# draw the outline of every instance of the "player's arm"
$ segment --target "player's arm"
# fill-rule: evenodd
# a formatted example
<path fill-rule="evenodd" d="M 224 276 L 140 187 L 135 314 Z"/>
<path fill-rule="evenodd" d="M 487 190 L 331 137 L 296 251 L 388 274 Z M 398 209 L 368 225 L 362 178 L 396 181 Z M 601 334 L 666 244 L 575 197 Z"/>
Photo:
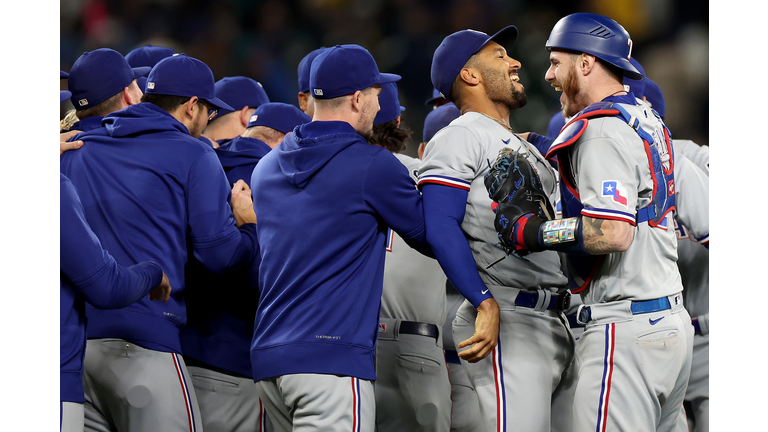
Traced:
<path fill-rule="evenodd" d="M 61 174 L 60 189 L 60 270 L 62 278 L 66 278 L 77 290 L 81 292 L 89 303 L 96 307 L 105 309 L 120 308 L 130 305 L 150 293 L 150 300 L 161 299 L 167 302 L 170 295 L 171 288 L 167 277 L 158 265 L 149 261 L 126 267 L 119 265 L 111 255 L 103 249 L 99 240 L 87 224 L 81 203 L 73 185 Z"/>
<path fill-rule="evenodd" d="M 498 332 L 499 308 L 492 295 L 480 277 L 473 256 L 463 232 L 460 227 L 464 217 L 468 193 L 466 190 L 437 184 L 426 184 L 421 188 L 424 199 L 424 210 L 427 227 L 427 239 L 431 245 L 437 259 L 446 275 L 459 292 L 473 304 L 478 310 L 473 337 L 459 343 L 458 348 L 474 345 L 470 348 L 459 353 L 460 357 L 470 362 L 476 362 L 483 359 L 491 352 L 498 342 Z"/>
<path fill-rule="evenodd" d="M 193 251 L 195 256 L 206 268 L 215 273 L 222 273 L 227 270 L 247 267 L 255 260 L 259 252 L 255 223 L 243 223 L 238 229 L 231 208 L 231 196 L 232 192 L 220 163 L 214 152 L 210 150 L 201 154 L 191 166 L 186 190 L 188 191 L 187 206 L 188 221 L 191 233 Z"/>
<path fill-rule="evenodd" d="M 674 167 L 676 202 L 676 210 L 675 217 L 678 222 L 686 227 L 692 237 L 699 243 L 708 248 L 709 244 L 709 177 L 703 170 L 675 148 L 674 153 Z"/>

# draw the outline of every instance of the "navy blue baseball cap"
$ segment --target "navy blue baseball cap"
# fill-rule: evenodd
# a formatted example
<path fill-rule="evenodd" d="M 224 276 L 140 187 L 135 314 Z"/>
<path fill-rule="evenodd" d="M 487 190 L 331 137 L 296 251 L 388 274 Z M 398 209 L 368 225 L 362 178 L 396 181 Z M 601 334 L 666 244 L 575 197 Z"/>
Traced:
<path fill-rule="evenodd" d="M 293 131 L 297 126 L 311 122 L 312 118 L 293 105 L 275 102 L 271 102 L 260 105 L 251 117 L 247 126 L 249 128 L 257 126 L 265 126 L 276 130 L 286 134 Z"/>
<path fill-rule="evenodd" d="M 382 84 L 382 91 L 379 95 L 379 101 L 380 109 L 374 119 L 373 125 L 382 124 L 397 118 L 405 108 L 400 105 L 397 86 L 393 81 L 392 83 L 388 83 Z"/>
<path fill-rule="evenodd" d="M 177 54 L 161 60 L 153 67 L 147 79 L 145 94 L 153 94 L 186 97 L 196 96 L 220 109 L 233 110 L 233 108 L 215 96 L 215 83 L 213 74 L 209 67 L 201 61 L 183 54 Z"/>
<path fill-rule="evenodd" d="M 627 91 L 633 93 L 635 97 L 640 98 L 644 95 L 644 90 L 645 84 L 644 80 L 645 74 L 644 70 L 638 61 L 633 57 L 630 58 L 630 63 L 642 74 L 643 78 L 639 79 L 633 79 L 626 76 L 623 77 L 623 83 Z"/>
<path fill-rule="evenodd" d="M 450 92 L 453 82 L 469 59 L 491 40 L 510 51 L 515 45 L 518 35 L 518 30 L 513 24 L 504 28 L 492 36 L 489 36 L 485 33 L 474 30 L 464 30 L 456 32 L 446 37 L 435 51 L 431 66 L 431 80 L 433 85 L 444 98 L 450 101 Z"/>
<path fill-rule="evenodd" d="M 72 94 L 72 100 L 76 110 L 84 110 L 94 107 L 119 93 L 135 79 L 147 73 L 152 68 L 146 67 L 131 68 L 123 55 L 114 50 L 107 48 L 101 48 L 90 52 L 86 52 L 77 59 L 70 70 L 68 80 L 68 87 Z"/>
<path fill-rule="evenodd" d="M 304 57 L 299 64 L 298 69 L 298 84 L 300 92 L 309 92 L 310 86 L 309 82 L 310 78 L 310 72 L 312 61 L 321 53 L 328 48 L 322 47 L 311 52 Z"/>
<path fill-rule="evenodd" d="M 235 110 L 239 110 L 245 107 L 256 108 L 263 104 L 270 102 L 268 97 L 261 83 L 250 78 L 242 76 L 236 76 L 234 77 L 226 77 L 215 83 L 215 96 L 231 106 Z M 220 109 L 217 118 L 234 111 L 232 110 Z"/>
<path fill-rule="evenodd" d="M 425 119 L 423 131 L 423 142 L 427 142 L 433 138 L 435 134 L 461 115 L 460 110 L 452 103 L 448 103 L 431 111 Z"/>
<path fill-rule="evenodd" d="M 372 55 L 364 47 L 353 44 L 347 44 L 328 48 L 319 54 L 312 62 L 310 73 L 310 88 L 312 96 L 317 99 L 330 99 L 347 95 L 380 84 L 395 82 L 402 78 L 395 74 L 380 73 L 377 65 Z"/>
<path fill-rule="evenodd" d="M 61 70 L 60 71 L 60 79 L 68 78 L 69 74 Z"/>
<path fill-rule="evenodd" d="M 70 91 L 64 90 L 60 90 L 60 103 L 62 103 L 67 100 L 71 98 L 72 94 Z"/>
<path fill-rule="evenodd" d="M 662 90 L 658 84 L 646 77 L 645 80 L 645 84 L 644 95 L 651 106 L 662 118 L 666 118 L 666 105 Z"/>
<path fill-rule="evenodd" d="M 147 66 L 151 68 L 161 60 L 176 54 L 175 50 L 165 47 L 155 46 L 148 44 L 147 45 L 134 49 L 125 56 L 131 67 L 140 67 Z M 144 92 L 149 71 L 142 76 L 137 78 L 137 83 L 142 91 Z"/>
<path fill-rule="evenodd" d="M 445 99 L 436 88 L 433 88 L 432 97 L 426 101 L 425 100 L 425 105 L 431 105 L 441 99 Z"/>

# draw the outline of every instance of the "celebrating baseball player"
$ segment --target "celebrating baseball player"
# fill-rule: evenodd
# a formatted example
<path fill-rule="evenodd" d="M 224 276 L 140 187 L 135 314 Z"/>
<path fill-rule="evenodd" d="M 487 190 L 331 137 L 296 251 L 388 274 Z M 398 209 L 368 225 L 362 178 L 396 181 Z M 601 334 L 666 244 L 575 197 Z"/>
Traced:
<path fill-rule="evenodd" d="M 164 58 L 150 72 L 142 102 L 111 114 L 103 120 L 103 127 L 78 135 L 86 144 L 81 148 L 61 155 L 60 168 L 78 190 L 86 216 L 94 232 L 118 262 L 133 264 L 154 258 L 167 274 L 174 291 L 168 303 L 151 303 L 145 298 L 126 308 L 106 311 L 87 305 L 88 335 L 83 382 L 86 397 L 85 412 L 86 430 L 146 431 L 151 430 L 201 430 L 200 413 L 188 371 L 182 358 L 179 335 L 187 320 L 183 293 L 185 285 L 184 271 L 189 253 L 193 252 L 206 267 L 215 272 L 246 266 L 258 255 L 255 226 L 251 223 L 236 227 L 229 201 L 230 189 L 221 166 L 212 149 L 197 139 L 215 109 L 229 107 L 214 96 L 214 75 L 202 61 L 183 55 Z"/>
<path fill-rule="evenodd" d="M 693 331 L 689 315 L 683 307 L 682 286 L 676 263 L 676 240 L 673 228 L 674 196 L 673 153 L 667 128 L 649 106 L 624 90 L 622 76 L 643 77 L 630 62 L 632 42 L 626 30 L 611 18 L 589 13 L 576 13 L 561 19 L 552 29 L 546 47 L 550 52 L 550 65 L 545 77 L 555 89 L 563 92 L 560 99 L 566 117 L 573 117 L 549 150 L 547 158 L 556 156 L 560 171 L 563 219 L 559 220 L 528 210 L 519 195 L 530 191 L 525 182 L 515 182 L 532 169 L 517 152 L 500 156 L 495 166 L 503 175 L 489 177 L 488 191 L 499 204 L 494 223 L 506 248 L 514 255 L 533 255 L 538 251 L 560 251 L 566 253 L 572 286 L 584 300 L 576 319 L 586 327 L 576 348 L 577 378 L 573 408 L 573 430 L 626 430 L 667 431 L 687 429 L 681 407 L 690 371 Z M 535 201 L 541 195 L 534 192 L 530 195 Z"/>
<path fill-rule="evenodd" d="M 434 53 L 431 72 L 432 84 L 461 110 L 462 115 L 437 133 L 427 145 L 419 175 L 419 185 L 423 192 L 427 234 L 436 256 L 449 279 L 460 292 L 477 292 L 483 295 L 493 295 L 495 311 L 500 311 L 497 343 L 490 346 L 491 354 L 483 360 L 468 358 L 465 340 L 471 337 L 486 311 L 468 297 L 458 310 L 453 325 L 453 334 L 462 363 L 478 396 L 485 430 L 550 431 L 550 400 L 573 356 L 573 341 L 562 314 L 568 298 L 565 288 L 567 280 L 561 271 L 558 253 L 550 251 L 531 255 L 524 260 L 507 256 L 494 229 L 493 203 L 483 182 L 491 164 L 502 150 L 515 150 L 526 157 L 533 172 L 538 172 L 542 194 L 551 201 L 556 191 L 555 171 L 534 147 L 514 134 L 509 124 L 510 112 L 525 105 L 528 100 L 518 75 L 521 63 L 507 55 L 519 35 L 516 26 L 508 26 L 492 36 L 472 30 L 463 30 L 446 37 Z"/>

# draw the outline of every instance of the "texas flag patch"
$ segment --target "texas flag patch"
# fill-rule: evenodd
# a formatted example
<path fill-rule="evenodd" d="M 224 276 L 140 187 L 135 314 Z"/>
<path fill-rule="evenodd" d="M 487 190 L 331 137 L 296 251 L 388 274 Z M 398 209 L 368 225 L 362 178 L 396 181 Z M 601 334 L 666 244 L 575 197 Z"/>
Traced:
<path fill-rule="evenodd" d="M 602 186 L 603 191 L 601 195 L 612 197 L 612 200 L 626 207 L 628 202 L 627 197 L 626 189 L 622 187 L 621 183 L 612 179 L 607 181 L 603 181 Z"/>

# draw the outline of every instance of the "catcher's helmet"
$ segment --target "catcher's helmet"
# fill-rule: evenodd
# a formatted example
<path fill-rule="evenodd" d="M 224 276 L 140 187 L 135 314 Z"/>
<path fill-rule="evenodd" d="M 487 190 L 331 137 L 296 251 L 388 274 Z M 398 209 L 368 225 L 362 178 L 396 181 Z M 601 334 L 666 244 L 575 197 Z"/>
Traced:
<path fill-rule="evenodd" d="M 622 26 L 612 19 L 601 15 L 590 13 L 574 13 L 559 20 L 552 29 L 545 47 L 550 50 L 559 48 L 591 54 L 600 59 L 621 69 L 626 77 L 633 79 L 643 79 L 642 75 L 630 62 L 632 47 L 632 41 L 629 34 Z"/>

